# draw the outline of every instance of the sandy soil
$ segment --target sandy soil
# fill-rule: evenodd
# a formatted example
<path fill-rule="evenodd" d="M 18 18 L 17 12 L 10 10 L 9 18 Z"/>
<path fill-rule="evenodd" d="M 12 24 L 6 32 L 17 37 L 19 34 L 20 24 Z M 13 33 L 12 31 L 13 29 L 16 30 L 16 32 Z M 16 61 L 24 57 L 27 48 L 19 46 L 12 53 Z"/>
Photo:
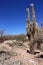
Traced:
<path fill-rule="evenodd" d="M 18 54 L 13 56 L 9 59 L 13 60 L 12 59 L 15 61 L 19 61 L 18 60 L 23 63 L 21 64 L 23 65 L 43 65 L 43 58 L 37 58 L 38 54 L 39 55 L 43 52 L 40 52 L 40 54 L 39 53 L 35 55 L 33 55 L 29 53 L 27 53 L 27 49 L 29 49 L 28 44 L 28 42 L 24 42 L 24 46 L 25 44 L 26 48 L 16 46 L 12 47 L 9 46 L 2 43 L 1 45 L 0 43 L 0 47 L 4 46 L 8 48 L 6 49 L 10 49 L 11 51 L 11 49 L 17 53 Z M 27 43 L 27 44 L 26 45 L 26 43 Z M 39 50 L 38 49 L 38 51 L 39 51 Z"/>

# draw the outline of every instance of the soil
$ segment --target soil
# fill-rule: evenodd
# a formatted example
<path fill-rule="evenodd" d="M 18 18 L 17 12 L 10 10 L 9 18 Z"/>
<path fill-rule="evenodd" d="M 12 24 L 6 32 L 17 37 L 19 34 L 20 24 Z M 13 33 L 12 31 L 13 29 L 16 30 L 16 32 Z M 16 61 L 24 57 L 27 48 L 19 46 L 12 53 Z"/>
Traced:
<path fill-rule="evenodd" d="M 39 50 L 35 50 L 36 54 L 34 55 L 33 55 L 28 52 L 27 53 L 27 48 L 29 51 L 29 47 L 28 43 L 30 42 L 24 42 L 23 45 L 20 46 L 18 45 L 11 46 L 6 44 L 1 43 L 0 46 L 0 65 L 43 65 L 43 52 L 42 52 Z M 13 44 L 12 42 L 11 44 Z M 38 54 L 38 52 L 39 52 L 39 53 Z"/>

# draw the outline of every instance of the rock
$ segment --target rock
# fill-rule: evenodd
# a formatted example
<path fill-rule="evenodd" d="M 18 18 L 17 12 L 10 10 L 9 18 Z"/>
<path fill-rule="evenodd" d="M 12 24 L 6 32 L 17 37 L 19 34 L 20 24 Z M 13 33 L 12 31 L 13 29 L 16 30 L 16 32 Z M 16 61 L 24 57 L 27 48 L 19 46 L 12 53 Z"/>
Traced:
<path fill-rule="evenodd" d="M 20 61 L 16 61 L 13 59 L 10 58 L 4 59 L 4 57 L 2 61 L 1 59 L 0 65 L 22 65 Z"/>
<path fill-rule="evenodd" d="M 9 46 L 5 44 L 1 44 L 0 47 L 0 51 L 4 51 L 9 52 L 12 48 Z"/>
<path fill-rule="evenodd" d="M 43 44 L 41 44 L 41 50 L 43 53 Z"/>
<path fill-rule="evenodd" d="M 15 40 L 11 40 L 15 43 L 18 41 Z"/>
<path fill-rule="evenodd" d="M 15 44 L 15 45 L 20 46 L 22 46 L 23 42 L 21 41 L 17 41 Z"/>
<path fill-rule="evenodd" d="M 13 57 L 17 55 L 18 54 L 14 51 L 13 50 L 13 49 L 8 46 L 4 44 L 0 46 L 0 65 L 20 65 L 20 61 L 19 63 L 18 60 L 16 64 L 15 59 L 14 60 L 10 57 Z"/>
<path fill-rule="evenodd" d="M 7 43 L 13 43 L 13 41 L 11 40 L 7 40 L 3 42 L 6 44 Z"/>
<path fill-rule="evenodd" d="M 3 44 L 9 45 L 11 47 L 15 46 L 14 45 L 14 44 L 13 40 L 8 40 L 3 42 L 5 43 Z"/>

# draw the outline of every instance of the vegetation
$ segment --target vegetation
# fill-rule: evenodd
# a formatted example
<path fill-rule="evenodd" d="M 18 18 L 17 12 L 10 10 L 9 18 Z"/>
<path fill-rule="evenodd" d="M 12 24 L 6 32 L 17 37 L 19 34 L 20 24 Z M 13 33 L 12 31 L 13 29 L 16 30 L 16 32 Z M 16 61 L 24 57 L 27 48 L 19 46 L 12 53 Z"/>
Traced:
<path fill-rule="evenodd" d="M 25 34 L 22 34 L 18 35 L 8 35 L 0 37 L 0 40 L 4 40 L 2 39 L 7 40 L 19 40 L 19 41 L 24 39 L 25 38 Z"/>

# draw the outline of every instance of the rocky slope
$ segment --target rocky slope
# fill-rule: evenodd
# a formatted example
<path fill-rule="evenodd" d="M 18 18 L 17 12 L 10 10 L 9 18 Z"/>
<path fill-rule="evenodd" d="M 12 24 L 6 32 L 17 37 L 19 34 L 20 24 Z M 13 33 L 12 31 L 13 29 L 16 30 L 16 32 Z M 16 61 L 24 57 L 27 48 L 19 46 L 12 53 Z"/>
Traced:
<path fill-rule="evenodd" d="M 41 51 L 37 50 L 36 49 L 37 54 L 35 55 L 33 55 L 28 52 L 27 53 L 27 49 L 29 49 L 29 45 L 28 47 L 29 42 L 25 42 L 13 40 L 6 40 L 8 41 L 4 41 L 3 43 L 0 43 L 0 65 L 43 65 L 43 56 L 39 56 L 42 54 L 43 54 Z M 38 52 L 39 52 L 39 53 L 38 54 Z"/>

